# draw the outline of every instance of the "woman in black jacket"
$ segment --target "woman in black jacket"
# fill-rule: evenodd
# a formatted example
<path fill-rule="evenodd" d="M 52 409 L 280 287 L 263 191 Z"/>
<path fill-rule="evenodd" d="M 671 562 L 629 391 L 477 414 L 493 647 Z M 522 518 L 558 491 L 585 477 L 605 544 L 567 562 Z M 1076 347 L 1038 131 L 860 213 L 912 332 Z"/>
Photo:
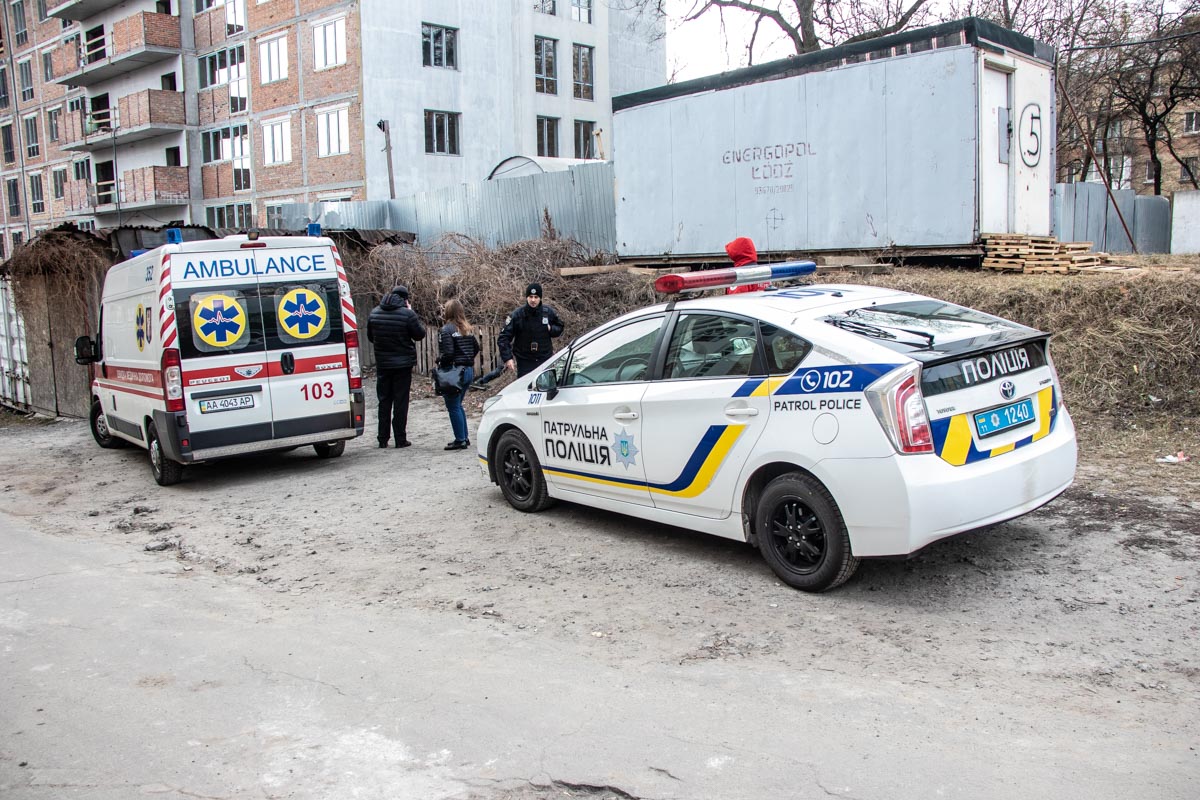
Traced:
<path fill-rule="evenodd" d="M 481 348 L 460 302 L 454 298 L 445 304 L 443 311 L 444 326 L 440 330 L 438 368 L 464 367 L 464 374 L 457 392 L 444 392 L 443 396 L 453 430 L 454 440 L 446 445 L 445 450 L 467 449 L 470 445 L 465 412 L 462 406 L 464 393 L 473 380 L 475 359 Z"/>

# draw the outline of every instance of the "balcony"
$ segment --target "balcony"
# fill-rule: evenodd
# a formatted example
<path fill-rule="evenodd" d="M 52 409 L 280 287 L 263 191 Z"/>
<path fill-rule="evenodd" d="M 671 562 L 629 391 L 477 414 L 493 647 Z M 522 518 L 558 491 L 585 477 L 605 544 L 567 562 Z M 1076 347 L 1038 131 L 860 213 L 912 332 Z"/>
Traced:
<path fill-rule="evenodd" d="M 61 45 L 52 56 L 55 82 L 73 87 L 90 86 L 147 66 L 181 55 L 180 19 L 172 15 L 142 12 L 117 21 L 106 35 L 84 40 L 82 45 L 70 44 Z M 77 52 L 59 52 L 73 49 Z"/>
<path fill-rule="evenodd" d="M 94 112 L 86 116 L 81 112 L 71 112 L 63 119 L 64 133 L 62 150 L 90 152 L 179 132 L 188 129 L 185 120 L 184 95 L 180 92 L 148 89 L 119 98 L 117 108 Z"/>
<path fill-rule="evenodd" d="M 101 12 L 121 4 L 125 0 L 67 0 L 63 2 L 59 2 L 49 9 L 48 15 L 61 19 L 78 21 L 90 18 Z"/>
<path fill-rule="evenodd" d="M 72 215 L 106 215 L 188 205 L 190 199 L 187 167 L 150 166 L 125 171 L 118 182 L 110 181 L 98 182 L 89 188 L 87 203 L 77 207 L 71 202 L 68 213 Z"/>

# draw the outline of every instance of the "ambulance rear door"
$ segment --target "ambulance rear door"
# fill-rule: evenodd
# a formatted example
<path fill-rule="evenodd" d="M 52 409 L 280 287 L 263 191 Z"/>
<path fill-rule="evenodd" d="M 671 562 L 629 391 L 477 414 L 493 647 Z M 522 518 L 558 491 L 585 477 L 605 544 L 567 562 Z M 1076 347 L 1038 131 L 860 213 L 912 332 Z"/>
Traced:
<path fill-rule="evenodd" d="M 327 243 L 298 246 L 288 243 L 271 242 L 269 246 L 254 250 L 266 336 L 266 354 L 273 407 L 275 439 L 352 429 L 349 379 L 338 273 L 331 245 Z"/>
<path fill-rule="evenodd" d="M 263 316 L 252 251 L 234 249 L 192 248 L 170 255 L 170 269 L 163 279 L 162 296 L 173 299 L 173 306 L 163 306 L 167 317 L 163 330 L 170 330 L 172 313 L 178 336 L 174 342 L 165 337 L 163 347 L 177 347 L 180 352 L 185 405 L 192 452 L 202 459 L 204 450 L 267 441 L 273 439 L 271 387 L 268 381 Z"/>

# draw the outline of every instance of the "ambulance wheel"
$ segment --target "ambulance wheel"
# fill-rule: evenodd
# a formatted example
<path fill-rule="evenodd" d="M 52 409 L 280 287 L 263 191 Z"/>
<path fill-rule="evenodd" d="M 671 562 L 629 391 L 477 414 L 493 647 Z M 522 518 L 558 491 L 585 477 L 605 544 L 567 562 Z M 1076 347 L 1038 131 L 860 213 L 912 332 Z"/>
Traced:
<path fill-rule="evenodd" d="M 501 436 L 495 449 L 495 458 L 497 462 L 497 475 L 502 493 L 511 506 L 523 512 L 539 512 L 549 507 L 553 501 L 548 495 L 545 478 L 530 441 L 519 431 L 510 429 Z"/>
<path fill-rule="evenodd" d="M 148 429 L 148 449 L 152 472 L 157 483 L 162 486 L 174 485 L 182 479 L 183 465 L 168 458 L 162 449 L 161 442 L 154 423 L 150 423 Z"/>
<path fill-rule="evenodd" d="M 95 400 L 92 404 L 89 418 L 91 432 L 96 442 L 101 448 L 110 449 L 124 447 L 124 441 L 112 435 L 107 423 L 100 400 Z"/>
<path fill-rule="evenodd" d="M 767 563 L 780 579 L 790 586 L 807 592 L 821 592 L 837 587 L 851 577 L 859 562 L 852 554 L 847 530 L 840 511 L 832 497 L 823 485 L 812 477 L 798 473 L 791 473 L 776 478 L 765 489 L 755 511 L 755 527 L 760 550 Z"/>
<path fill-rule="evenodd" d="M 333 442 L 321 443 L 314 444 L 313 446 L 317 456 L 323 459 L 335 458 L 341 456 L 345 449 L 345 439 Z"/>

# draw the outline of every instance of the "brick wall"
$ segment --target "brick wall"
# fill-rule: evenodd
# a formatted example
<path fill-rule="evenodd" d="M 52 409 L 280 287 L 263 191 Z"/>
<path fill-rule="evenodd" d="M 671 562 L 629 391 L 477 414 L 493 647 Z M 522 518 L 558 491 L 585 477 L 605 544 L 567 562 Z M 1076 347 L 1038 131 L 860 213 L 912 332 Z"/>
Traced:
<path fill-rule="evenodd" d="M 148 89 L 118 98 L 118 118 L 121 128 L 131 128 L 151 123 L 178 124 L 185 124 L 185 112 L 184 97 L 182 93 L 165 90 Z"/>
<path fill-rule="evenodd" d="M 226 10 L 224 6 L 211 9 L 195 14 L 193 21 L 196 50 L 201 52 L 219 45 L 227 39 Z M 267 5 L 279 6 L 283 3 L 267 3 Z"/>
<path fill-rule="evenodd" d="M 260 193 L 293 189 L 299 192 L 303 192 L 304 179 L 302 162 L 301 129 L 303 118 L 301 114 L 294 112 L 288 115 L 290 123 L 292 160 L 287 163 L 268 166 L 263 164 L 265 153 L 263 130 L 261 123 L 254 123 L 252 133 L 252 151 L 254 155 L 254 179 L 256 191 Z"/>
<path fill-rule="evenodd" d="M 347 108 L 349 139 L 349 153 L 341 155 L 318 157 L 318 144 L 317 113 L 324 108 L 319 105 L 305 110 L 304 116 L 308 134 L 308 174 L 305 183 L 309 185 L 317 185 L 346 182 L 363 179 L 365 170 L 361 136 L 357 133 L 362 130 L 361 107 L 356 101 Z"/>
<path fill-rule="evenodd" d="M 259 44 L 264 38 L 269 38 L 281 29 L 275 29 L 265 32 L 265 36 L 257 37 L 248 42 L 249 75 L 253 88 L 253 103 L 255 112 L 268 112 L 272 109 L 294 104 L 299 96 L 299 86 L 300 66 L 296 44 L 297 30 L 303 30 L 303 26 L 292 26 L 287 29 L 286 39 L 287 43 L 288 74 L 286 79 L 272 82 L 265 85 L 261 83 L 261 55 Z"/>
<path fill-rule="evenodd" d="M 199 123 L 202 127 L 229 120 L 230 115 L 229 90 L 227 85 L 224 85 L 198 91 L 198 101 Z"/>
<path fill-rule="evenodd" d="M 133 203 L 168 200 L 185 201 L 189 197 L 187 167 L 150 166 L 122 172 L 122 202 Z"/>
<path fill-rule="evenodd" d="M 60 44 L 53 52 L 52 57 L 54 75 L 56 79 L 80 70 L 80 54 L 78 45 L 74 42 Z"/>
<path fill-rule="evenodd" d="M 181 31 L 179 18 L 172 15 L 142 12 L 117 21 L 112 25 L 111 55 L 118 55 L 147 46 L 181 48 Z"/>

